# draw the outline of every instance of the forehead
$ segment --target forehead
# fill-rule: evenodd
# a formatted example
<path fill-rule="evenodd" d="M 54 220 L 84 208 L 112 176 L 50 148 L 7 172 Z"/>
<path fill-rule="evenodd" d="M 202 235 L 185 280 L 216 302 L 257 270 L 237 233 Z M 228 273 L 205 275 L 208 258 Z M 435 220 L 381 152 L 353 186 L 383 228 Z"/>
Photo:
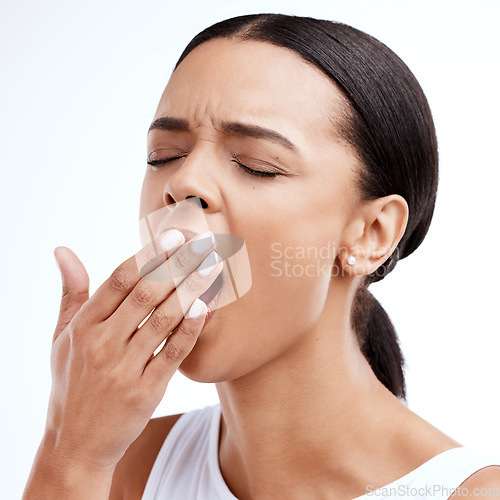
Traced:
<path fill-rule="evenodd" d="M 332 131 L 332 120 L 340 94 L 331 81 L 317 68 L 307 62 L 292 50 L 275 46 L 267 42 L 220 38 L 204 42 L 190 53 L 174 72 L 164 92 L 155 115 L 155 119 L 166 115 L 189 120 L 192 127 L 201 125 L 216 126 L 218 120 L 233 121 L 243 121 L 270 128 L 279 128 L 280 132 L 292 136 L 299 143 L 323 136 L 330 136 Z"/>

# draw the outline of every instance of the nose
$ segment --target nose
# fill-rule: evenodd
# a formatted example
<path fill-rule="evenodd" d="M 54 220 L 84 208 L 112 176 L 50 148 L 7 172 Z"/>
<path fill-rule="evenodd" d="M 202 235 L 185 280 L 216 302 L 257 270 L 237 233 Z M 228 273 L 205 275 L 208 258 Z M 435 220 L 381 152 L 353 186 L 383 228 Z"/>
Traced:
<path fill-rule="evenodd" d="M 205 154 L 204 159 L 194 156 L 194 150 L 183 162 L 179 168 L 169 176 L 165 184 L 163 192 L 163 202 L 168 205 L 192 198 L 199 198 L 202 208 L 208 212 L 214 212 L 219 211 L 220 197 L 216 180 L 215 163 L 209 160 L 209 156 Z"/>

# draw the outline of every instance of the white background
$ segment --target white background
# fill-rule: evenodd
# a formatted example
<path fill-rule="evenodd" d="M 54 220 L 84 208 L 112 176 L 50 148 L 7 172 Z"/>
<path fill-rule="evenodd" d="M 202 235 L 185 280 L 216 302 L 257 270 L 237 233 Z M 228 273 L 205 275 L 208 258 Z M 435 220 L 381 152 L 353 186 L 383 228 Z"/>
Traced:
<path fill-rule="evenodd" d="M 92 294 L 116 266 L 140 249 L 138 230 L 139 197 L 145 169 L 146 133 L 177 57 L 192 37 L 205 27 L 224 18 L 247 13 L 278 12 L 338 20 L 365 31 L 387 44 L 410 66 L 428 97 L 438 132 L 440 156 L 440 182 L 435 216 L 425 241 L 413 255 L 401 262 L 385 280 L 370 287 L 388 312 L 399 333 L 407 363 L 408 403 L 412 410 L 461 443 L 500 454 L 498 385 L 500 380 L 499 271 L 499 98 L 499 13 L 498 2 L 419 1 L 228 1 L 218 2 L 118 1 L 88 0 L 84 2 L 18 0 L 0 3 L 1 86 L 0 91 L 0 216 L 2 265 L 0 372 L 1 396 L 0 499 L 19 499 L 43 431 L 51 380 L 49 359 L 52 336 L 59 310 L 61 279 L 52 253 L 55 246 L 68 246 L 80 257 L 90 275 Z M 218 401 L 215 385 L 194 383 L 177 372 L 154 416 L 189 411 Z"/>

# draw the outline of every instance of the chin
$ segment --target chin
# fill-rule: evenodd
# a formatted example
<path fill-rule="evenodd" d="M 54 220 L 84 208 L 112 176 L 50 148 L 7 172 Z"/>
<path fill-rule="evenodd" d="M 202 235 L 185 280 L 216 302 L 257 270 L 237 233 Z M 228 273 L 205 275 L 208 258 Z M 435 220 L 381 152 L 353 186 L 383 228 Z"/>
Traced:
<path fill-rule="evenodd" d="M 178 368 L 179 372 L 190 380 L 201 383 L 215 383 L 225 381 L 229 379 L 225 376 L 225 366 L 221 366 L 221 361 L 213 358 L 210 361 L 207 356 L 202 353 L 200 355 L 193 350 L 184 360 Z"/>
<path fill-rule="evenodd" d="M 222 347 L 223 343 L 221 339 L 220 331 L 217 327 L 216 313 L 203 329 L 196 343 L 191 351 L 182 362 L 178 369 L 183 375 L 191 380 L 202 383 L 211 383 L 220 382 L 225 380 L 224 373 L 229 367 L 232 356 L 228 356 L 228 351 Z"/>
<path fill-rule="evenodd" d="M 247 374 L 255 369 L 264 353 L 255 350 L 255 335 L 250 333 L 260 329 L 262 325 L 257 325 L 242 320 L 249 317 L 246 310 L 241 308 L 241 302 L 237 301 L 218 308 L 213 316 L 202 330 L 193 348 L 180 365 L 178 369 L 184 376 L 196 382 L 205 383 L 216 383 L 234 380 Z"/>

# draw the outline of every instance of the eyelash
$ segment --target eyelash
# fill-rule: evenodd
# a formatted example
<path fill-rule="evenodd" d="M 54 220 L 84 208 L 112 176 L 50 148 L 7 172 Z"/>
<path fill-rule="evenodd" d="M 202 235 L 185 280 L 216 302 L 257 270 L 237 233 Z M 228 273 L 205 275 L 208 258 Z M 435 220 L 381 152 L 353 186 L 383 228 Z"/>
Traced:
<path fill-rule="evenodd" d="M 274 178 L 279 175 L 278 173 L 259 171 L 251 169 L 245 165 L 241 163 L 238 159 L 231 160 L 235 163 L 250 175 L 260 177 L 270 177 Z M 167 164 L 175 160 L 182 158 L 184 155 L 178 156 L 164 159 L 147 161 L 147 164 L 151 166 L 155 166 Z"/>

